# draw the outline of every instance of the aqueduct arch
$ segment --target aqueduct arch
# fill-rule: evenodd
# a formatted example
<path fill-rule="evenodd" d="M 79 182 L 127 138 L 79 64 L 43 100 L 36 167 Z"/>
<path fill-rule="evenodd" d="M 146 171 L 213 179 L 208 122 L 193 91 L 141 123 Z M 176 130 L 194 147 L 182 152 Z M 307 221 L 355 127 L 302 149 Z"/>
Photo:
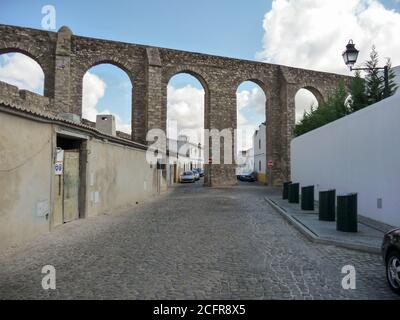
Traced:
<path fill-rule="evenodd" d="M 161 48 L 96 39 L 73 35 L 69 28 L 63 27 L 57 32 L 52 32 L 4 25 L 0 25 L 0 52 L 4 53 L 8 50 L 25 52 L 40 64 L 45 75 L 45 95 L 51 99 L 53 113 L 66 112 L 81 115 L 82 97 L 82 79 L 87 70 L 96 64 L 105 63 L 113 64 L 124 70 L 130 78 L 133 86 L 132 102 L 134 107 L 132 111 L 132 140 L 146 144 L 146 134 L 151 128 L 166 129 L 166 113 L 167 85 L 173 74 L 186 73 L 194 75 L 202 84 L 205 89 L 205 128 L 222 130 L 227 128 L 236 129 L 236 91 L 240 83 L 249 80 L 258 83 L 267 95 L 266 115 L 270 125 L 267 130 L 269 159 L 274 161 L 273 178 L 275 185 L 290 178 L 290 142 L 295 121 L 295 96 L 300 87 L 315 90 L 317 99 L 326 99 L 330 92 L 337 88 L 339 81 L 348 81 L 349 77 L 333 74 L 264 63 Z M 235 165 L 221 165 L 212 165 L 212 180 L 214 186 L 236 185 Z"/>

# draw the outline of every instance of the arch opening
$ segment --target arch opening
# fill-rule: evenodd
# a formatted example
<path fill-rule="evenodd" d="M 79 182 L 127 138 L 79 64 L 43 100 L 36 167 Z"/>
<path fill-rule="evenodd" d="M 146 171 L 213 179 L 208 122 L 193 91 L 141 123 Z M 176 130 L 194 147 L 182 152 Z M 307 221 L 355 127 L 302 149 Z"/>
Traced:
<path fill-rule="evenodd" d="M 299 123 L 304 117 L 305 112 L 309 112 L 316 109 L 322 102 L 322 95 L 319 94 L 319 92 L 309 87 L 305 87 L 298 90 L 295 96 L 295 124 Z"/>
<path fill-rule="evenodd" d="M 179 177 L 184 171 L 199 168 L 203 169 L 204 165 L 204 153 L 203 149 L 204 143 L 205 114 L 206 96 L 207 89 L 204 80 L 188 72 L 181 72 L 171 77 L 167 86 L 167 107 L 166 124 L 168 143 L 168 150 L 177 158 L 173 172 L 171 170 L 169 179 L 171 183 L 179 181 Z"/>
<path fill-rule="evenodd" d="M 7 50 L 0 54 L 0 81 L 16 86 L 21 90 L 27 90 L 42 96 L 44 95 L 44 87 L 45 75 L 43 70 L 39 63 L 27 54 L 15 51 Z"/>
<path fill-rule="evenodd" d="M 235 151 L 237 158 L 236 162 L 237 166 L 235 174 L 240 175 L 255 172 L 259 181 L 266 183 L 267 181 L 267 100 L 267 95 L 261 84 L 253 80 L 243 82 L 238 87 L 236 92 L 237 104 L 236 108 L 237 114 L 237 131 L 235 145 Z"/>
<path fill-rule="evenodd" d="M 82 80 L 82 118 L 95 123 L 97 115 L 102 115 L 109 114 L 114 115 L 116 124 L 116 130 L 127 134 L 131 135 L 132 131 L 132 96 L 133 86 L 129 75 L 122 69 L 114 64 L 108 63 L 98 63 L 87 70 Z"/>

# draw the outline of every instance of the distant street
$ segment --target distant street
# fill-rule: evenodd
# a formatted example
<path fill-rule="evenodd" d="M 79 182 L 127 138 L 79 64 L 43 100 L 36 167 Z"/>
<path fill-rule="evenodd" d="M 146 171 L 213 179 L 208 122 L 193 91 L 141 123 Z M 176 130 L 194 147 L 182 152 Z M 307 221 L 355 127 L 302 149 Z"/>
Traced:
<path fill-rule="evenodd" d="M 254 184 L 242 184 L 237 188 L 217 189 L 203 188 L 199 182 L 193 185 L 180 185 L 153 201 L 139 206 L 132 212 L 77 221 L 63 226 L 22 248 L 0 255 L 0 299 L 7 299 L 201 299 L 387 299 L 396 298 L 387 287 L 384 268 L 380 256 L 311 243 L 291 227 L 265 202 L 264 197 L 268 189 Z M 342 279 L 341 268 L 346 265 L 355 265 L 357 273 L 357 290 L 343 290 L 341 284 Z M 42 277 L 41 270 L 44 265 L 53 265 L 56 269 L 57 290 L 44 291 L 41 286 Z"/>

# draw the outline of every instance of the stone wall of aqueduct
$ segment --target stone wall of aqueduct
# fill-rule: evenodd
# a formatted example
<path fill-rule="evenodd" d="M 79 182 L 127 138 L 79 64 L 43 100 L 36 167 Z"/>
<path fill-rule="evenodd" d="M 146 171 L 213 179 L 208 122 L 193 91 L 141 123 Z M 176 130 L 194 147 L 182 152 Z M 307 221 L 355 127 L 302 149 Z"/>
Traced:
<path fill-rule="evenodd" d="M 339 75 L 258 62 L 241 60 L 203 54 L 84 37 L 73 35 L 69 28 L 63 27 L 57 32 L 51 32 L 5 25 L 0 25 L 0 54 L 12 52 L 23 53 L 34 59 L 41 67 L 45 75 L 44 96 L 50 101 L 45 111 L 53 114 L 64 113 L 82 114 L 82 84 L 84 74 L 92 67 L 99 64 L 110 63 L 124 70 L 132 81 L 132 140 L 141 143 L 146 143 L 146 134 L 150 129 L 159 128 L 166 129 L 167 99 L 167 85 L 172 76 L 181 73 L 189 73 L 200 81 L 205 91 L 205 128 L 222 130 L 228 128 L 233 129 L 237 128 L 237 116 L 236 93 L 238 87 L 243 81 L 251 80 L 258 84 L 266 93 L 267 145 L 268 160 L 274 160 L 274 166 L 272 174 L 274 184 L 279 185 L 282 181 L 290 179 L 290 142 L 295 121 L 295 95 L 299 89 L 305 88 L 313 92 L 319 101 L 325 99 L 337 86 L 340 80 L 348 81 L 348 77 Z M 206 165 L 206 183 L 216 186 L 236 185 L 235 164 L 213 164 L 210 171 Z M 14 98 L 11 93 L 0 89 L 0 100 L 9 100 Z M 31 106 L 35 103 L 36 99 L 32 99 Z"/>

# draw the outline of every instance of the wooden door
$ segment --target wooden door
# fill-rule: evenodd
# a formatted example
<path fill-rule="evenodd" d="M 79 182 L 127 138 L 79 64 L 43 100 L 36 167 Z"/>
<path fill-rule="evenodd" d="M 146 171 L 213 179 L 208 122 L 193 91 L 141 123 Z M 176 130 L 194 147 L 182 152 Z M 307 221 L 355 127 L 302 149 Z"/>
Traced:
<path fill-rule="evenodd" d="M 64 223 L 63 216 L 63 189 L 64 191 L 63 184 L 64 184 L 63 175 L 54 175 L 53 183 L 54 185 L 54 200 L 53 221 L 53 225 L 56 226 L 60 225 Z"/>
<path fill-rule="evenodd" d="M 79 151 L 75 150 L 65 150 L 64 155 L 64 161 L 63 184 L 63 222 L 66 223 L 75 220 L 79 219 L 79 186 L 80 182 L 79 165 Z"/>

